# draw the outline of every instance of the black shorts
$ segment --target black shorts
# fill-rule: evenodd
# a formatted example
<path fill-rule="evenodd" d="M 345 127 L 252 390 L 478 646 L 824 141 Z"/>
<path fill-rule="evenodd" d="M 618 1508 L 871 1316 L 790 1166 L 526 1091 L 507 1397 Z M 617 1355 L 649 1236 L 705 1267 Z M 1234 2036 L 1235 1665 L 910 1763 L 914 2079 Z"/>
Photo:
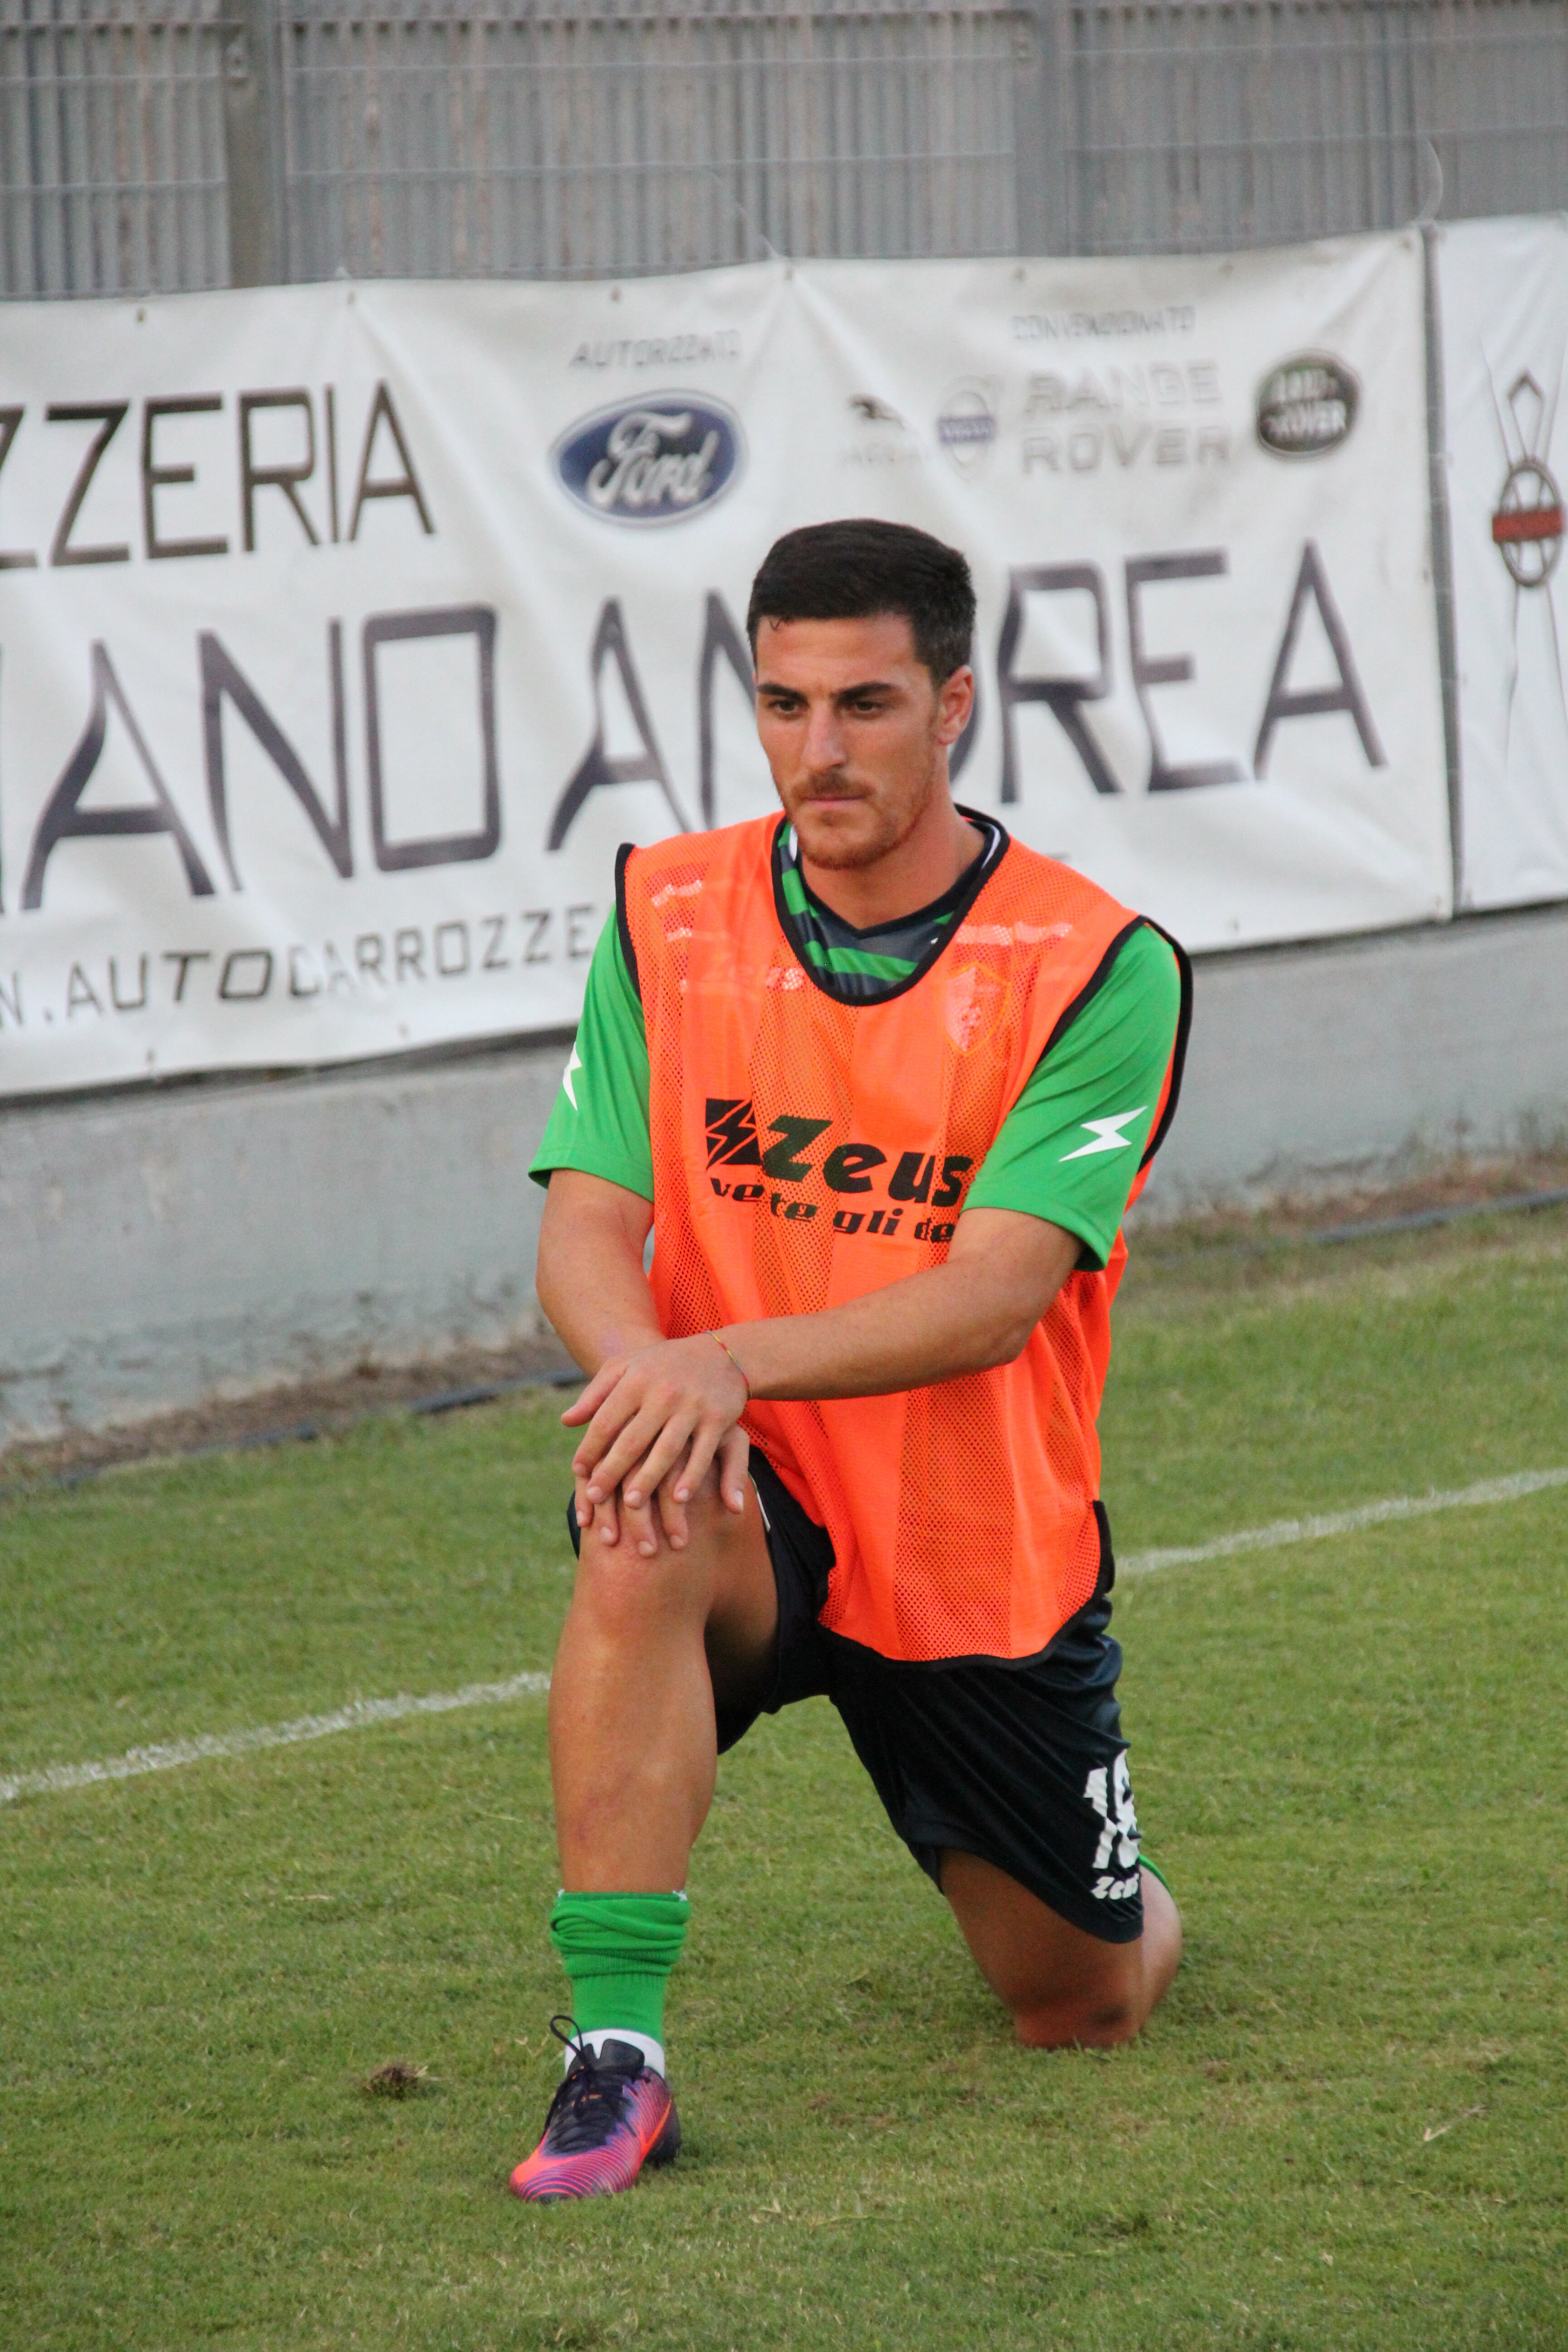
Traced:
<path fill-rule="evenodd" d="M 777 1592 L 778 1622 L 773 1677 L 767 1694 L 751 1709 L 718 1709 L 720 1751 L 736 1745 L 759 1715 L 817 1695 L 830 1697 L 896 1831 L 922 1868 L 939 1884 L 942 1849 L 961 1849 L 997 1866 L 1074 1925 L 1106 1942 L 1131 1942 L 1143 1930 L 1136 1824 L 1116 1692 L 1121 1653 L 1108 1631 L 1114 1570 L 1106 1519 L 1100 1510 L 1102 1563 L 1097 1593 L 1037 1656 L 1019 1662 L 978 1658 L 927 1664 L 892 1661 L 819 1624 L 834 1557 L 828 1532 L 809 1517 L 754 1444 L 749 1467 L 763 1511 Z M 568 1507 L 568 1525 L 577 1544 L 574 1510 Z"/>

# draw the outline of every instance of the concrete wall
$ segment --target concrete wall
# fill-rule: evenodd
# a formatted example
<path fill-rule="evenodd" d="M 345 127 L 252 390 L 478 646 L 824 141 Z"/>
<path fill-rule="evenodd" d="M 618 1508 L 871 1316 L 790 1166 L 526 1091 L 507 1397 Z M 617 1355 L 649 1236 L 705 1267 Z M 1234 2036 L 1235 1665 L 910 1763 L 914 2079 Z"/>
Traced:
<path fill-rule="evenodd" d="M 1197 966 L 1194 1028 L 1180 1115 L 1157 1161 L 1144 1201 L 1154 1216 L 1289 1191 L 1323 1192 L 1354 1181 L 1393 1180 L 1465 1154 L 1482 1158 L 1568 1145 L 1568 906 L 1325 943 L 1206 957 Z"/>
<path fill-rule="evenodd" d="M 0 1440 L 102 1425 L 313 1376 L 530 1339 L 540 1328 L 531 1282 L 541 1196 L 525 1173 L 567 1052 L 559 1038 L 446 1061 L 268 1082 L 223 1082 L 0 1110 Z M 1568 1142 L 1568 907 L 1330 944 L 1208 958 L 1201 965 L 1184 1103 L 1147 1196 L 1151 1214 L 1410 1172 L 1458 1153 L 1491 1154 Z"/>
<path fill-rule="evenodd" d="M 264 1083 L 216 1083 L 6 1109 L 0 1118 L 0 1442 L 125 1421 L 313 1376 L 427 1357 L 462 1344 L 496 1348 L 532 1337 L 541 1327 L 531 1280 L 542 1196 L 526 1172 L 569 1049 L 563 1039 L 430 1066 L 353 1071 Z"/>

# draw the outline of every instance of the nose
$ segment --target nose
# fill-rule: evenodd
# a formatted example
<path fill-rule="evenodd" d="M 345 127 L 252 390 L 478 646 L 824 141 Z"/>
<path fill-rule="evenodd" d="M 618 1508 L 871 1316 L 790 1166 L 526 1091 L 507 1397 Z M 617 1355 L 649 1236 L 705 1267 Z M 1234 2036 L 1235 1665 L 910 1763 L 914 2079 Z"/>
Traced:
<path fill-rule="evenodd" d="M 829 701 L 810 706 L 802 751 L 802 762 L 807 772 L 814 775 L 827 775 L 842 766 L 846 756 L 840 719 Z"/>

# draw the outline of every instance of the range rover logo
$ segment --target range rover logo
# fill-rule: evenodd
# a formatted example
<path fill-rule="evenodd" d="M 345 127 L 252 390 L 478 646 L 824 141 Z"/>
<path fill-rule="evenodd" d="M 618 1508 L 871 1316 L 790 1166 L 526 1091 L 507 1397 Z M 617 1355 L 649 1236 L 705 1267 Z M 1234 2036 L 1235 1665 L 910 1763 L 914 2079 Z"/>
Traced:
<path fill-rule="evenodd" d="M 738 418 L 713 399 L 672 393 L 624 400 L 579 422 L 560 437 L 551 454 L 554 472 L 570 497 L 589 512 L 612 522 L 645 527 L 680 522 L 718 500 L 738 478 L 743 462 L 743 442 Z"/>
<path fill-rule="evenodd" d="M 1310 457 L 1331 451 L 1347 438 L 1354 424 L 1359 400 L 1359 381 L 1342 362 L 1321 353 L 1304 353 L 1279 363 L 1264 381 L 1258 396 L 1257 435 L 1262 447 L 1282 457 Z"/>

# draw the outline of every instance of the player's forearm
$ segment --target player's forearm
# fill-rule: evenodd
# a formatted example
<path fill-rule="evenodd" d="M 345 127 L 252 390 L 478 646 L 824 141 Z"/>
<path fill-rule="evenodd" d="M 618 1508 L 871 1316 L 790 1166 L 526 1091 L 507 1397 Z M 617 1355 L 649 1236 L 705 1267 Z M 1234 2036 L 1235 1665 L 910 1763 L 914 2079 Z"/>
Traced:
<path fill-rule="evenodd" d="M 544 1313 L 575 1360 L 591 1375 L 606 1360 L 658 1342 L 662 1335 L 642 1259 L 647 1221 L 645 1206 L 616 1187 L 563 1170 L 552 1179 L 541 1234 L 535 1288 Z"/>
<path fill-rule="evenodd" d="M 817 1400 L 896 1392 L 990 1367 L 1016 1357 L 1027 1337 L 1011 1316 L 977 1316 L 945 1266 L 929 1270 L 852 1302 L 822 1312 L 726 1327 L 724 1337 L 758 1399 Z"/>
<path fill-rule="evenodd" d="M 554 1281 L 540 1280 L 539 1295 L 545 1315 L 576 1363 L 590 1375 L 609 1359 L 626 1355 L 658 1341 L 662 1335 L 653 1314 L 651 1297 L 639 1262 L 607 1267 L 602 1259 L 584 1256 L 573 1263 L 569 1256 L 559 1265 Z"/>
<path fill-rule="evenodd" d="M 1076 1263 L 1082 1244 L 1050 1222 L 1011 1211 L 983 1209 L 964 1213 L 948 1262 L 818 1314 L 726 1324 L 723 1349 L 698 1334 L 644 1348 L 621 1365 L 607 1360 L 563 1419 L 584 1431 L 573 1464 L 582 1491 L 578 1509 L 608 1507 L 623 1480 L 627 1511 L 646 1510 L 669 1473 L 680 1471 L 669 1501 L 679 1525 L 668 1528 L 671 1541 L 684 1538 L 684 1505 L 718 1451 L 730 1443 L 750 1394 L 759 1399 L 816 1401 L 893 1392 L 955 1378 L 1016 1359 Z"/>
<path fill-rule="evenodd" d="M 822 1400 L 895 1392 L 1014 1361 L 1075 1261 L 1078 1244 L 1071 1237 L 1042 1226 L 1059 1246 L 1032 1253 L 1030 1265 L 1021 1267 L 1004 1251 L 991 1265 L 977 1258 L 953 1259 L 836 1307 L 813 1314 L 727 1326 L 723 1335 L 758 1399 Z"/>

